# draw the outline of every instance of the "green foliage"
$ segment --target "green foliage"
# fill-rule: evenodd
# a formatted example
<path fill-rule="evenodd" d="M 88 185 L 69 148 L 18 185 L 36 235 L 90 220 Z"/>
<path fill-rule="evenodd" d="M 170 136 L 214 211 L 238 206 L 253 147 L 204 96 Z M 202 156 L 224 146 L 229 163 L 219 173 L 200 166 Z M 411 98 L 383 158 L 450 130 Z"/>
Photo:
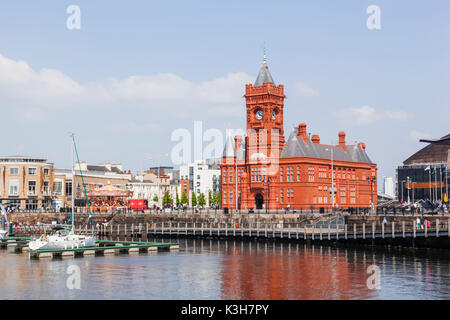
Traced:
<path fill-rule="evenodd" d="M 197 205 L 197 201 L 196 197 L 195 192 L 192 192 L 191 206 L 193 207 Z"/>
<path fill-rule="evenodd" d="M 155 202 L 159 202 L 157 201 L 159 200 L 157 195 L 154 195 L 153 199 L 151 199 Z"/>
<path fill-rule="evenodd" d="M 163 202 L 163 206 L 170 205 L 168 204 L 173 204 L 173 200 L 170 195 L 168 191 L 167 190 L 164 194 L 162 201 Z"/>
<path fill-rule="evenodd" d="M 198 205 L 203 206 L 205 206 L 206 202 L 205 195 L 202 193 L 201 192 L 198 198 Z"/>
<path fill-rule="evenodd" d="M 217 205 L 221 206 L 221 192 L 216 192 L 218 193 L 215 193 L 212 199 L 212 203 Z"/>
<path fill-rule="evenodd" d="M 180 199 L 177 191 L 176 196 L 176 206 L 179 206 L 180 202 Z"/>
<path fill-rule="evenodd" d="M 187 196 L 186 191 L 183 191 L 181 199 L 181 203 L 184 204 L 188 204 L 189 200 Z"/>

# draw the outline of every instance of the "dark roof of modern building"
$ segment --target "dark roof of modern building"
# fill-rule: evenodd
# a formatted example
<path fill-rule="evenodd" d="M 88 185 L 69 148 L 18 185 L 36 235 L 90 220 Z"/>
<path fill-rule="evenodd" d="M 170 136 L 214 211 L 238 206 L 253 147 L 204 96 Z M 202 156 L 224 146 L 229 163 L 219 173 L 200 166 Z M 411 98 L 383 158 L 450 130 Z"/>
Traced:
<path fill-rule="evenodd" d="M 347 146 L 345 150 L 341 147 L 337 146 L 330 146 L 318 144 L 314 144 L 309 137 L 307 139 L 308 143 L 305 142 L 302 137 L 297 137 L 298 128 L 294 128 L 289 137 L 286 145 L 283 147 L 281 156 L 282 158 L 299 157 L 306 157 L 327 159 L 331 159 L 331 148 L 333 148 L 333 160 L 347 161 L 352 162 L 373 163 L 365 151 L 361 146 Z"/>
<path fill-rule="evenodd" d="M 422 142 L 433 143 L 437 144 L 441 144 L 450 145 L 450 134 L 447 135 L 439 139 L 421 139 L 418 141 Z"/>
<path fill-rule="evenodd" d="M 90 171 L 109 171 L 106 167 L 102 166 L 94 165 L 87 165 L 87 170 Z"/>
<path fill-rule="evenodd" d="M 125 173 L 116 167 L 111 167 L 111 169 L 108 169 L 107 167 L 99 165 L 87 165 L 87 170 L 90 171 L 110 172 L 119 173 L 117 174 L 122 174 Z"/>
<path fill-rule="evenodd" d="M 264 60 L 263 64 L 262 64 L 258 75 L 254 84 L 254 86 L 261 86 L 266 82 L 270 82 L 274 84 L 275 86 L 275 83 L 269 71 L 268 66 L 265 60 Z"/>
<path fill-rule="evenodd" d="M 403 162 L 404 165 L 408 165 L 430 163 L 443 163 L 448 161 L 448 157 L 450 148 L 450 134 L 449 134 L 439 139 L 433 140 L 422 139 L 419 141 L 430 143 L 430 144 L 421 149 L 408 158 Z"/>

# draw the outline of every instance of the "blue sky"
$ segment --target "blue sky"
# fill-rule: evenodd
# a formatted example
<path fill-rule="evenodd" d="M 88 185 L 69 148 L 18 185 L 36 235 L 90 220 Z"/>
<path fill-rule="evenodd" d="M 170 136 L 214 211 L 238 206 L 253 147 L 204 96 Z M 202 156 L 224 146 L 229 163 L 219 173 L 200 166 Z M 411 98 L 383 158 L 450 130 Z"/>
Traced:
<path fill-rule="evenodd" d="M 195 120 L 203 120 L 203 128 L 245 128 L 244 84 L 255 80 L 262 60 L 261 44 L 266 43 L 269 67 L 275 82 L 285 84 L 285 130 L 287 136 L 292 126 L 305 121 L 311 134 L 319 134 L 323 143 L 331 143 L 341 130 L 347 132 L 347 142 L 361 141 L 366 143 L 369 156 L 379 165 L 379 178 L 394 175 L 396 166 L 424 145 L 418 142 L 419 137 L 440 137 L 448 133 L 449 92 L 450 5 L 448 1 L 273 1 L 12 1 L 0 3 L 0 107 L 2 111 L 2 155 L 22 154 L 46 157 L 60 167 L 70 166 L 70 140 L 67 132 L 76 132 L 81 159 L 91 162 L 122 162 L 125 168 L 133 171 L 157 164 L 158 155 L 169 153 L 174 144 L 169 138 L 176 128 L 192 129 Z M 381 10 L 381 30 L 369 30 L 366 26 L 368 5 L 378 5 Z M 68 5 L 78 5 L 81 10 L 81 30 L 67 30 Z M 161 161 L 170 165 L 170 159 L 162 157 Z"/>

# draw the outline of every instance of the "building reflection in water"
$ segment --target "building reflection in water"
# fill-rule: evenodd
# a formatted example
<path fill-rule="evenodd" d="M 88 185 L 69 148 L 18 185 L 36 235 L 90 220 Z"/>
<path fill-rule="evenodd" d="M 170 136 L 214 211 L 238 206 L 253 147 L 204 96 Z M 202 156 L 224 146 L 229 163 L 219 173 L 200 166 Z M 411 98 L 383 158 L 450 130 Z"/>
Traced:
<path fill-rule="evenodd" d="M 180 241 L 180 251 L 162 253 L 62 259 L 30 260 L 26 254 L 14 254 L 0 249 L 0 299 L 116 299 L 120 298 L 133 299 L 448 299 L 450 295 L 450 256 L 446 258 L 441 251 L 433 255 L 429 250 L 395 250 L 370 248 L 362 249 L 287 243 L 257 242 L 234 240 L 154 239 L 161 242 Z M 69 290 L 66 285 L 68 265 L 77 264 L 81 272 L 81 290 Z M 379 266 L 381 273 L 381 290 L 371 290 L 367 288 L 367 268 L 371 265 Z"/>
<path fill-rule="evenodd" d="M 222 299 L 349 299 L 354 298 L 363 299 L 376 298 L 377 292 L 368 289 L 366 283 L 369 276 L 366 272 L 370 263 L 358 258 L 356 250 L 352 255 L 352 259 L 348 258 L 348 250 L 340 251 L 331 247 L 311 246 L 300 244 L 244 243 L 233 242 L 233 246 L 228 246 L 222 265 Z"/>

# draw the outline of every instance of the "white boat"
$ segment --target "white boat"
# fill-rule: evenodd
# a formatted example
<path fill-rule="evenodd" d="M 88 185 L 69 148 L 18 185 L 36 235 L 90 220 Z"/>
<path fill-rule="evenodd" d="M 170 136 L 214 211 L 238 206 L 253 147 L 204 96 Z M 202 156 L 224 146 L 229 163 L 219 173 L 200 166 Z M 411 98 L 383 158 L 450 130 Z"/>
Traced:
<path fill-rule="evenodd" d="M 0 209 L 2 213 L 4 220 L 2 223 L 1 227 L 4 227 L 6 225 L 7 219 L 7 214 L 5 209 L 3 205 L 0 202 Z M 8 234 L 8 230 L 1 228 L 0 231 L 0 240 L 7 236 Z"/>
<path fill-rule="evenodd" d="M 78 235 L 74 234 L 71 229 L 59 226 L 57 226 L 52 229 L 53 234 L 49 235 L 42 235 L 39 239 L 29 242 L 29 246 L 30 250 L 47 249 L 70 249 L 87 247 L 91 247 L 95 246 L 96 237 L 90 236 Z"/>
<path fill-rule="evenodd" d="M 0 229 L 0 240 L 7 236 L 8 235 L 8 231 L 6 230 L 4 230 Z"/>
<path fill-rule="evenodd" d="M 95 246 L 96 236 L 78 235 L 74 233 L 75 228 L 74 227 L 74 188 L 72 188 L 72 229 L 65 227 L 61 226 L 57 226 L 52 229 L 52 235 L 42 235 L 39 239 L 35 240 L 29 242 L 29 246 L 30 250 L 34 250 L 55 249 L 70 249 L 87 247 L 91 247 Z M 74 182 L 75 170 L 74 163 L 72 163 L 72 186 L 75 186 Z M 74 140 L 74 136 L 72 133 L 72 147 L 74 152 L 76 152 L 75 142 Z"/>

